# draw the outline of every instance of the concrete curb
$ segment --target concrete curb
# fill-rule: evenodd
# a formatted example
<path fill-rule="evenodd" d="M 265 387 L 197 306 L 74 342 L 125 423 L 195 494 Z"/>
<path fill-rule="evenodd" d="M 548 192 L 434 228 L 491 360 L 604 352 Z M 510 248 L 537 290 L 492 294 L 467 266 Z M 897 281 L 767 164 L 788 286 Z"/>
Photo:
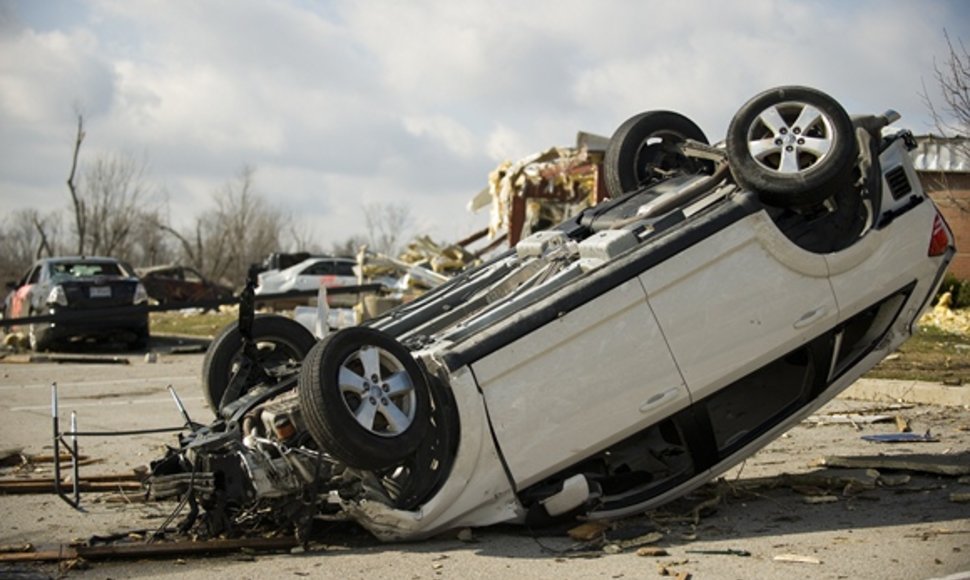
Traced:
<path fill-rule="evenodd" d="M 839 396 L 840 398 L 864 400 L 882 402 L 900 402 L 907 403 L 970 407 L 970 386 L 947 386 L 937 383 L 917 381 L 861 378 Z"/>

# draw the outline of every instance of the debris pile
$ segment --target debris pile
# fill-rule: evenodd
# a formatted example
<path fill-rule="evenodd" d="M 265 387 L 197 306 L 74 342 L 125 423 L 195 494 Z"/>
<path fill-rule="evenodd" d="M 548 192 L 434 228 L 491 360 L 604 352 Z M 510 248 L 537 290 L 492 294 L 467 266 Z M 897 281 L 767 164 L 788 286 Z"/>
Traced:
<path fill-rule="evenodd" d="M 944 292 L 935 306 L 920 318 L 919 323 L 920 326 L 933 326 L 945 332 L 956 334 L 966 335 L 970 334 L 970 310 L 966 309 L 959 309 L 955 310 L 951 308 L 952 300 L 952 296 L 950 292 Z"/>
<path fill-rule="evenodd" d="M 603 139 L 580 133 L 577 147 L 553 147 L 515 162 L 505 161 L 489 174 L 489 185 L 469 202 L 469 210 L 474 212 L 490 206 L 489 236 L 493 239 L 506 235 L 510 246 L 534 232 L 546 229 L 604 200 L 608 195 L 602 181 L 602 151 L 592 147 L 587 143 Z"/>

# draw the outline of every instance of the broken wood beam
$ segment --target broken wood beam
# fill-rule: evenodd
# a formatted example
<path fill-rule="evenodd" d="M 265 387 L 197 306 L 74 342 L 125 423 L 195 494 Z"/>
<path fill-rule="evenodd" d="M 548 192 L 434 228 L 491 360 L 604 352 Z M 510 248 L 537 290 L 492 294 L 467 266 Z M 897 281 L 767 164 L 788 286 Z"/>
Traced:
<path fill-rule="evenodd" d="M 141 491 L 143 487 L 141 482 L 135 475 L 98 475 L 81 478 L 78 482 L 79 491 L 88 492 Z M 32 478 L 28 479 L 14 479 L 0 480 L 0 494 L 28 494 L 51 493 L 56 491 L 54 478 Z M 60 484 L 62 488 L 74 487 L 71 478 L 60 479 Z"/>
<path fill-rule="evenodd" d="M 160 557 L 172 557 L 231 552 L 243 550 L 270 552 L 288 550 L 298 545 L 297 540 L 292 536 L 273 538 L 254 538 L 220 539 L 201 541 L 183 541 L 169 542 L 109 544 L 92 546 L 63 544 L 48 549 L 32 549 L 28 551 L 0 553 L 0 562 L 32 562 L 73 560 L 80 558 L 89 560 L 128 559 Z"/>
<path fill-rule="evenodd" d="M 817 464 L 821 466 L 856 469 L 883 469 L 918 472 L 950 476 L 970 475 L 970 452 L 952 455 L 934 454 L 877 455 L 861 456 L 829 456 L 819 459 Z"/>

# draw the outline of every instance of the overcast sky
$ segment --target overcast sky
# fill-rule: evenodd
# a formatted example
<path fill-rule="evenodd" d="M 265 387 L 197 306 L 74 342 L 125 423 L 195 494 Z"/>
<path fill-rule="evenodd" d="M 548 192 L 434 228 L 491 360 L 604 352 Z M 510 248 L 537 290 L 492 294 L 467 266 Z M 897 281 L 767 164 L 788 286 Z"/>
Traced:
<path fill-rule="evenodd" d="M 817 86 L 840 100 L 850 113 L 900 110 L 903 125 L 924 134 L 932 127 L 920 97 L 922 81 L 931 86 L 933 61 L 946 55 L 943 30 L 970 43 L 970 2 L 959 0 L 815 1 L 748 0 L 739 2 L 553 0 L 549 2 L 476 1 L 146 0 L 0 0 L 0 204 L 3 215 L 25 206 L 47 211 L 68 207 L 67 176 L 78 108 L 85 114 L 87 133 L 81 163 L 103 153 L 122 152 L 148 161 L 150 180 L 167 193 L 171 216 L 178 226 L 210 203 L 210 194 L 248 165 L 256 169 L 256 189 L 314 231 L 322 247 L 364 231 L 362 203 L 407 202 L 421 231 L 450 242 L 487 223 L 487 215 L 470 215 L 464 207 L 500 160 L 519 158 L 552 145 L 573 145 L 577 129 L 608 135 L 629 116 L 648 109 L 674 109 L 694 119 L 713 142 L 722 139 L 733 112 L 758 91 L 785 83 Z"/>

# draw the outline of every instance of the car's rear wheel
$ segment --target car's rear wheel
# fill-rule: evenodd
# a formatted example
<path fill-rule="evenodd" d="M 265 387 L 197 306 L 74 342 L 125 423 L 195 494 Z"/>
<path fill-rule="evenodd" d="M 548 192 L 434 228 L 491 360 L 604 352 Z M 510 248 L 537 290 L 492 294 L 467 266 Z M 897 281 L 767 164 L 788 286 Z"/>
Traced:
<path fill-rule="evenodd" d="M 423 371 L 407 349 L 389 335 L 367 327 L 352 327 L 334 333 L 315 346 L 306 357 L 300 372 L 298 386 L 301 409 L 309 431 L 316 442 L 339 461 L 351 467 L 374 470 L 384 469 L 398 464 L 416 451 L 428 429 L 430 410 L 428 383 Z"/>
<path fill-rule="evenodd" d="M 817 90 L 805 87 L 787 86 L 766 90 L 748 101 L 732 119 L 727 133 L 726 146 L 732 173 L 737 183 L 757 193 L 765 204 L 781 207 L 809 206 L 820 203 L 841 189 L 851 186 L 857 147 L 851 121 L 844 109 L 831 97 Z"/>
<path fill-rule="evenodd" d="M 47 337 L 46 331 L 37 324 L 30 324 L 28 327 L 28 339 L 31 350 L 38 352 L 49 350 L 53 344 L 53 341 Z"/>
<path fill-rule="evenodd" d="M 292 319 L 274 315 L 257 315 L 253 321 L 252 330 L 252 338 L 256 344 L 257 360 L 251 361 L 267 369 L 300 363 L 316 342 L 315 337 L 304 327 Z M 220 403 L 233 375 L 241 367 L 243 352 L 242 338 L 237 321 L 226 326 L 214 339 L 207 350 L 202 367 L 202 386 L 203 394 L 211 410 L 216 411 L 220 408 Z M 246 385 L 247 389 L 256 385 Z"/>
<path fill-rule="evenodd" d="M 687 138 L 707 144 L 708 140 L 701 129 L 688 118 L 678 113 L 669 111 L 648 111 L 630 118 L 617 129 L 611 138 L 604 157 L 604 180 L 611 197 L 616 197 L 677 171 L 685 173 L 698 173 L 710 170 L 710 163 L 685 156 L 679 147 Z"/>

